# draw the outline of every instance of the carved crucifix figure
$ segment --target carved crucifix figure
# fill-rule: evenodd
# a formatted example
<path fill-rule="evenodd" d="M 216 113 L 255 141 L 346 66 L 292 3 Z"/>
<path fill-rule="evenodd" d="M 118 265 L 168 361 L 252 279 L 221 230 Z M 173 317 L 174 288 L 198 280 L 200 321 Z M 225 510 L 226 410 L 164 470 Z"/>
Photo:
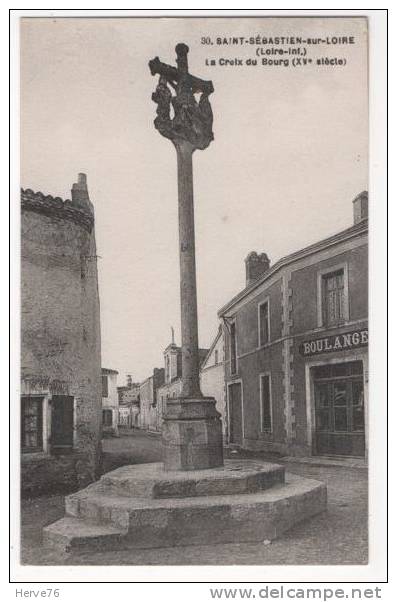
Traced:
<path fill-rule="evenodd" d="M 189 49 L 185 44 L 177 44 L 177 68 L 163 63 L 157 57 L 149 62 L 151 75 L 159 75 L 159 82 L 151 98 L 157 105 L 157 115 L 154 121 L 156 129 L 165 137 L 173 142 L 177 152 L 180 274 L 182 353 L 182 390 L 180 398 L 170 401 L 167 405 L 163 431 L 163 442 L 165 453 L 164 466 L 169 469 L 185 469 L 206 468 L 223 465 L 221 425 L 214 398 L 203 397 L 200 388 L 195 253 L 192 154 L 197 149 L 205 150 L 213 139 L 212 125 L 213 117 L 208 97 L 213 91 L 213 83 L 191 75 L 188 70 L 187 54 Z M 186 437 L 186 429 L 195 433 L 194 437 Z"/>
<path fill-rule="evenodd" d="M 160 75 L 158 86 L 151 98 L 158 104 L 157 117 L 155 121 L 155 126 L 162 135 L 173 141 L 176 146 L 186 142 L 191 148 L 191 153 L 196 149 L 205 149 L 213 139 L 212 126 L 213 117 L 211 107 L 208 98 L 213 91 L 212 81 L 205 81 L 191 75 L 188 71 L 187 53 L 189 49 L 185 44 L 178 44 L 176 48 L 178 68 L 173 67 L 161 62 L 157 57 L 148 63 L 152 74 L 153 75 Z M 170 115 L 171 103 L 174 113 L 173 119 Z M 176 92 L 173 96 L 168 85 Z M 199 101 L 195 99 L 195 94 L 200 95 Z"/>

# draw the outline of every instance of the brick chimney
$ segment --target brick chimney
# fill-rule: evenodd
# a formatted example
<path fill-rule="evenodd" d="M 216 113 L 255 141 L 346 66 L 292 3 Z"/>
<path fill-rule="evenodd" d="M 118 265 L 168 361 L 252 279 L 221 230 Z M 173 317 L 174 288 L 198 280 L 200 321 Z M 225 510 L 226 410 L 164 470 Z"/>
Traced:
<path fill-rule="evenodd" d="M 249 286 L 251 284 L 266 272 L 267 272 L 270 266 L 270 261 L 266 253 L 259 254 L 253 251 L 247 256 L 245 260 L 246 270 L 246 286 Z"/>
<path fill-rule="evenodd" d="M 363 190 L 353 201 L 353 208 L 354 224 L 357 224 L 368 218 L 368 192 Z"/>
<path fill-rule="evenodd" d="M 78 173 L 78 182 L 73 184 L 71 192 L 72 197 L 72 201 L 76 204 L 86 206 L 87 204 L 91 205 L 88 192 L 87 183 L 87 176 L 83 173 Z"/>
<path fill-rule="evenodd" d="M 132 375 L 128 374 L 127 377 L 127 386 L 128 388 L 132 388 Z"/>

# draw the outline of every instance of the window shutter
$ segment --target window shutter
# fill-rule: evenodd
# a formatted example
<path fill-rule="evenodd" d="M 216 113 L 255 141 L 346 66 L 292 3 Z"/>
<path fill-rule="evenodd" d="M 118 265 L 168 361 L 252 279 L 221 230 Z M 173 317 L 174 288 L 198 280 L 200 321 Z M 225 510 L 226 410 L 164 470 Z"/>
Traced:
<path fill-rule="evenodd" d="M 52 396 L 52 409 L 51 432 L 51 440 L 52 448 L 66 449 L 73 447 L 73 433 L 74 411 L 74 398 L 70 396 L 57 396 Z"/>
<path fill-rule="evenodd" d="M 268 375 L 264 375 L 261 377 L 262 381 L 262 385 L 261 389 L 262 397 L 262 427 L 263 431 L 267 432 L 271 432 L 272 428 L 271 404 L 270 385 L 270 378 Z"/>

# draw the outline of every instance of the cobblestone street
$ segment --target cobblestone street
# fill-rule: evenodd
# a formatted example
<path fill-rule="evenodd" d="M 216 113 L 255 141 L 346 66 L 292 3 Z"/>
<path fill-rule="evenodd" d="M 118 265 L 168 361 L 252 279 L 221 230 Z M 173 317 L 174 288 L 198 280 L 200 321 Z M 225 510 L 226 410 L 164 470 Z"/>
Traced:
<path fill-rule="evenodd" d="M 326 482 L 328 489 L 328 507 L 326 512 L 298 525 L 270 545 L 254 543 L 231 544 L 107 552 L 85 553 L 66 555 L 54 549 L 44 547 L 42 543 L 42 527 L 62 517 L 64 513 L 64 497 L 59 495 L 22 500 L 22 555 L 21 560 L 24 564 L 109 565 L 204 565 L 218 564 L 222 565 L 319 564 L 367 564 L 367 474 L 366 469 L 302 464 L 292 462 L 285 465 L 288 472 Z M 160 439 L 158 435 L 136 431 L 122 436 L 104 440 L 104 471 L 111 470 L 122 464 L 152 462 L 161 460 Z"/>

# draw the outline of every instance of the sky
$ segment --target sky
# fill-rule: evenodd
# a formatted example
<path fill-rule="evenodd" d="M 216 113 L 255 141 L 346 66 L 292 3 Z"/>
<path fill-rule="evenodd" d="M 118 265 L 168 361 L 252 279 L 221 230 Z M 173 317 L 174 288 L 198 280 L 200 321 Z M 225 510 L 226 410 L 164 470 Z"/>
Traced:
<path fill-rule="evenodd" d="M 199 332 L 200 347 L 209 347 L 218 329 L 217 310 L 245 286 L 245 258 L 250 251 L 267 252 L 271 262 L 353 224 L 352 198 L 368 187 L 367 31 L 365 19 L 339 18 L 22 18 L 20 33 L 21 57 L 21 187 L 70 199 L 70 189 L 79 172 L 86 172 L 90 196 L 95 208 L 101 314 L 102 366 L 119 370 L 119 384 L 124 384 L 126 373 L 139 382 L 163 365 L 163 351 L 171 340 L 171 326 L 175 327 L 176 343 L 180 343 L 179 269 L 178 246 L 176 155 L 173 145 L 154 129 L 156 106 L 150 99 L 157 82 L 149 73 L 148 61 L 158 55 L 163 62 L 175 64 L 175 43 L 188 43 L 190 73 L 213 81 L 215 90 L 210 99 L 214 115 L 214 140 L 205 151 L 196 151 L 193 156 Z M 307 56 L 347 59 L 345 66 L 283 66 L 263 66 L 255 53 L 257 48 L 285 48 L 289 46 L 217 44 L 217 38 L 295 36 L 305 37 L 354 36 L 355 44 L 311 47 Z M 244 65 L 219 65 L 220 59 L 241 60 Z M 258 58 L 258 65 L 247 65 L 246 60 Z"/>

